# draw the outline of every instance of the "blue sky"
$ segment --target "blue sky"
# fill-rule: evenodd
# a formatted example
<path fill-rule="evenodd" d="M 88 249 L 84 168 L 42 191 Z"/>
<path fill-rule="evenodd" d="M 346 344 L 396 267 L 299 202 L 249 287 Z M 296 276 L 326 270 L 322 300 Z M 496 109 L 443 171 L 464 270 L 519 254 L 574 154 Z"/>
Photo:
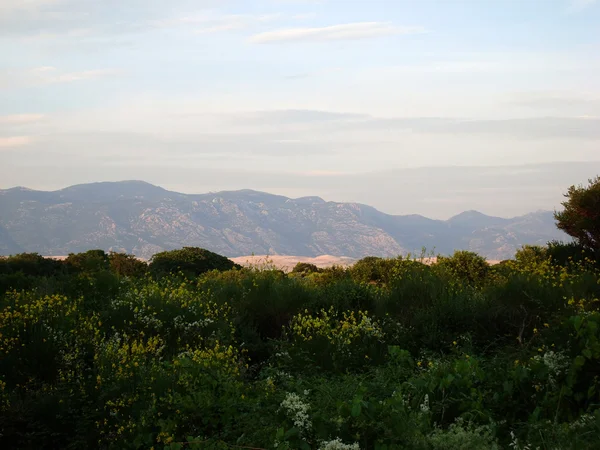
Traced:
<path fill-rule="evenodd" d="M 366 202 L 389 213 L 419 213 L 442 218 L 469 208 L 504 216 L 557 207 L 567 184 L 580 183 L 600 172 L 600 0 L 368 0 L 259 0 L 255 1 L 169 0 L 0 0 L 0 188 L 19 185 L 40 189 L 56 189 L 75 183 L 139 178 L 184 193 L 250 188 L 292 196 L 319 195 L 329 200 Z M 483 187 L 481 173 L 492 174 Z"/>

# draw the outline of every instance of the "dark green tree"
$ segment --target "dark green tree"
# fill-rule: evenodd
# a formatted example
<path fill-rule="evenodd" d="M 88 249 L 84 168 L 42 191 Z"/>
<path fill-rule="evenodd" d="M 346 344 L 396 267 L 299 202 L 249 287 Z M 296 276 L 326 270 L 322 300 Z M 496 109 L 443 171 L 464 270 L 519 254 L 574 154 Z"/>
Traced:
<path fill-rule="evenodd" d="M 125 254 L 126 253 L 111 252 L 108 257 L 111 271 L 119 277 L 127 276 L 128 277 L 139 277 L 143 276 L 147 273 L 148 269 L 147 263 L 139 259 L 135 255 Z"/>
<path fill-rule="evenodd" d="M 302 262 L 298 262 L 294 268 L 293 267 L 292 273 L 299 273 L 304 274 L 317 273 L 322 271 L 314 264 Z"/>
<path fill-rule="evenodd" d="M 109 263 L 109 256 L 102 250 L 96 249 L 98 250 L 89 250 L 85 252 L 75 254 L 73 253 L 69 254 L 65 261 L 65 263 L 70 271 L 77 273 L 91 273 L 108 270 L 110 266 Z"/>
<path fill-rule="evenodd" d="M 449 274 L 454 278 L 460 281 L 473 285 L 479 285 L 484 282 L 488 274 L 490 267 L 485 258 L 473 252 L 461 250 L 462 251 L 455 251 L 453 255 L 448 257 L 442 256 L 438 256 L 437 262 L 435 267 Z"/>
<path fill-rule="evenodd" d="M 562 203 L 564 210 L 560 212 L 555 212 L 555 217 L 558 228 L 562 230 L 572 237 L 580 244 L 585 247 L 596 251 L 600 250 L 600 176 L 589 180 L 588 186 L 579 185 L 570 187 L 565 195 L 567 200 Z"/>
<path fill-rule="evenodd" d="M 149 265 L 149 270 L 154 277 L 159 278 L 169 274 L 176 274 L 182 272 L 187 278 L 192 278 L 204 273 L 214 270 L 224 271 L 242 267 L 222 255 L 217 254 L 205 249 L 194 247 L 185 247 L 182 249 L 162 252 L 158 253 L 153 256 Z"/>
<path fill-rule="evenodd" d="M 63 266 L 63 262 L 50 258 L 46 258 L 36 253 L 22 253 L 16 255 L 10 256 L 4 259 L 5 267 L 4 271 L 11 273 L 22 273 L 29 276 L 53 276 L 61 272 Z"/>

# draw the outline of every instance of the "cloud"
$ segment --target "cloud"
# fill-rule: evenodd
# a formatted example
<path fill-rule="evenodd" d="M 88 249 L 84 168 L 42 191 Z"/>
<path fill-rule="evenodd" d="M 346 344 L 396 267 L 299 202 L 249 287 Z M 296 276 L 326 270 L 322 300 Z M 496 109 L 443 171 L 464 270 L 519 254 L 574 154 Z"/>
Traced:
<path fill-rule="evenodd" d="M 365 120 L 372 117 L 366 114 L 350 113 L 342 113 L 326 111 L 308 110 L 296 110 L 290 109 L 288 110 L 283 110 L 261 111 L 232 115 L 231 119 L 233 123 L 256 124 L 262 123 L 263 124 L 280 125 L 298 123 L 304 124 L 337 121 L 348 121 Z"/>
<path fill-rule="evenodd" d="M 170 133 L 152 132 L 112 132 L 88 131 L 74 132 L 67 131 L 58 133 L 44 134 L 37 137 L 35 144 L 36 151 L 47 156 L 49 162 L 57 157 L 65 157 L 71 161 L 82 160 L 91 163 L 95 161 L 110 162 L 115 165 L 131 164 L 153 164 L 157 162 L 168 165 L 178 165 L 182 162 L 188 166 L 211 159 L 226 161 L 235 156 L 236 160 L 247 158 L 267 157 L 271 159 L 275 157 L 289 158 L 300 153 L 304 155 L 325 155 L 331 152 L 328 143 L 306 143 L 300 140 L 294 142 L 291 138 L 288 143 L 280 142 L 288 137 L 286 133 L 193 133 L 174 135 Z M 80 152 L 83 147 L 87 152 Z M 16 145 L 19 141 L 10 142 Z"/>
<path fill-rule="evenodd" d="M 595 4 L 598 0 L 570 0 L 569 2 L 568 11 L 573 13 L 580 12 L 590 7 Z"/>
<path fill-rule="evenodd" d="M 559 139 L 600 140 L 600 117 L 591 115 L 494 119 L 437 117 L 400 117 L 384 118 L 366 114 L 303 109 L 283 109 L 223 114 L 220 118 L 220 124 L 226 127 L 220 130 L 240 130 L 262 132 L 300 133 L 296 135 L 289 135 L 283 139 L 305 139 L 308 133 L 312 140 L 323 139 L 331 143 L 332 136 L 346 136 L 345 140 L 352 143 L 361 133 L 364 139 L 371 142 L 392 139 L 403 139 L 412 134 L 436 136 L 440 134 L 460 136 L 462 138 L 480 137 L 488 135 L 495 135 L 513 139 L 525 140 L 540 139 Z"/>
<path fill-rule="evenodd" d="M 387 119 L 375 118 L 361 122 L 348 123 L 339 125 L 352 130 L 367 129 L 384 131 L 389 130 L 426 134 L 483 135 L 501 135 L 512 138 L 521 139 L 571 139 L 600 140 L 600 119 L 593 117 L 537 117 L 529 118 L 488 120 L 484 119 L 467 119 L 433 118 L 424 117 L 420 118 L 397 118 Z"/>
<path fill-rule="evenodd" d="M 12 115 L 0 115 L 0 125 L 7 124 L 11 125 L 16 124 L 24 124 L 38 121 L 42 120 L 46 117 L 41 114 L 14 114 Z"/>
<path fill-rule="evenodd" d="M 114 69 L 98 69 L 94 70 L 90 70 L 75 72 L 54 73 L 50 76 L 43 79 L 43 82 L 48 84 L 57 83 L 61 83 L 100 78 L 111 76 L 113 76 L 119 73 L 119 71 Z"/>
<path fill-rule="evenodd" d="M 331 74 L 329 73 L 339 72 L 343 70 L 341 67 L 331 67 L 333 68 L 328 68 L 312 72 L 307 72 L 288 75 L 283 77 L 284 79 L 291 80 L 303 79 L 317 76 Z"/>
<path fill-rule="evenodd" d="M 83 29 L 88 36 L 115 38 L 114 35 L 153 30 L 158 22 L 171 14 L 178 14 L 183 16 L 187 13 L 219 5 L 219 0 L 174 0 L 168 4 L 163 0 L 35 0 L 0 0 L 0 37 L 31 37 L 50 38 L 67 37 L 74 34 L 81 34 Z"/>
<path fill-rule="evenodd" d="M 11 137 L 0 137 L 0 148 L 10 148 L 23 146 L 31 144 L 34 140 L 30 137 L 26 136 L 13 136 Z"/>
<path fill-rule="evenodd" d="M 89 16 L 88 12 L 71 7 L 70 0 L 1 0 L 0 5 L 0 36 L 21 35 L 36 35 L 54 32 L 70 32 L 72 27 L 76 27 L 78 22 L 85 21 Z"/>
<path fill-rule="evenodd" d="M 340 176 L 346 176 L 351 175 L 350 173 L 346 172 L 337 171 L 319 170 L 310 170 L 312 171 L 301 172 L 297 174 L 300 175 L 311 177 L 319 177 Z"/>
<path fill-rule="evenodd" d="M 0 17 L 3 16 L 16 13 L 31 12 L 39 12 L 49 6 L 55 6 L 65 0 L 3 0 L 0 3 Z"/>
<path fill-rule="evenodd" d="M 580 111 L 584 115 L 592 115 L 595 113 L 600 113 L 600 96 L 592 94 L 575 93 L 565 92 L 526 92 L 517 94 L 511 96 L 510 103 L 520 106 L 550 110 L 564 111 L 569 110 Z"/>
<path fill-rule="evenodd" d="M 153 25 L 160 28 L 185 27 L 193 27 L 196 34 L 205 34 L 236 30 L 258 28 L 270 23 L 286 20 L 293 20 L 297 21 L 306 20 L 316 16 L 313 14 L 305 14 L 285 15 L 281 13 L 257 14 L 222 14 L 221 13 L 203 13 L 198 15 L 184 16 L 173 18 L 154 21 Z"/>
<path fill-rule="evenodd" d="M 158 27 L 169 27 L 188 26 L 199 27 L 198 32 L 208 28 L 223 29 L 236 29 L 245 28 L 255 24 L 268 23 L 279 19 L 283 16 L 279 13 L 267 14 L 231 14 L 203 13 L 203 14 L 183 16 L 155 21 L 153 24 Z"/>
<path fill-rule="evenodd" d="M 313 19 L 317 17 L 318 16 L 314 13 L 305 13 L 301 14 L 296 14 L 292 16 L 293 19 L 298 20 L 302 20 Z"/>
<path fill-rule="evenodd" d="M 7 71 L 3 73 L 0 72 L 0 89 L 11 89 L 29 86 L 39 86 L 80 81 L 89 80 L 119 75 L 120 71 L 116 69 L 96 69 L 80 71 L 65 72 L 51 66 L 41 66 L 32 69 L 17 71 Z"/>
<path fill-rule="evenodd" d="M 265 32 L 254 35 L 249 38 L 249 42 L 258 44 L 278 42 L 303 41 L 313 42 L 338 40 L 361 39 L 392 35 L 422 33 L 426 31 L 423 27 L 398 27 L 389 23 L 379 22 L 360 22 L 356 23 L 343 24 L 324 27 L 304 28 L 291 28 Z"/>

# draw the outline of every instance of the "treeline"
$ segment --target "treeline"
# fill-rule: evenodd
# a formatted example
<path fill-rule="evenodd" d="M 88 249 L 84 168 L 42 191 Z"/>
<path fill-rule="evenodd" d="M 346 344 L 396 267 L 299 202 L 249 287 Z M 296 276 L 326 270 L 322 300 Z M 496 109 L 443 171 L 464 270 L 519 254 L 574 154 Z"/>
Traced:
<path fill-rule="evenodd" d="M 45 293 L 61 292 L 77 286 L 76 280 L 88 280 L 91 275 L 100 278 L 105 285 L 124 277 L 137 278 L 151 277 L 156 280 L 171 275 L 192 279 L 209 271 L 242 270 L 241 266 L 227 258 L 207 250 L 195 247 L 185 247 L 178 250 L 159 252 L 148 262 L 129 254 L 99 250 L 90 250 L 82 253 L 70 254 L 64 259 L 44 257 L 36 253 L 24 253 L 0 258 L 0 293 L 10 289 L 24 290 L 36 288 Z M 290 276 L 311 277 L 315 279 L 332 279 L 347 278 L 360 282 L 376 282 L 385 283 L 395 276 L 398 263 L 405 264 L 409 261 L 415 264 L 425 261 L 424 253 L 419 257 L 395 258 L 365 257 L 348 268 L 336 266 L 322 269 L 311 263 L 298 263 L 292 270 Z M 469 282 L 481 282 L 487 278 L 488 274 L 501 272 L 510 261 L 506 260 L 495 266 L 490 266 L 483 257 L 468 251 L 458 251 L 452 256 L 438 256 L 432 267 L 441 272 L 450 271 Z M 525 246 L 514 255 L 517 260 L 532 259 L 548 259 L 555 265 L 564 266 L 572 262 L 587 260 L 599 262 L 598 252 L 574 242 L 566 243 L 554 241 L 545 246 Z M 263 267 L 275 269 L 266 260 Z"/>

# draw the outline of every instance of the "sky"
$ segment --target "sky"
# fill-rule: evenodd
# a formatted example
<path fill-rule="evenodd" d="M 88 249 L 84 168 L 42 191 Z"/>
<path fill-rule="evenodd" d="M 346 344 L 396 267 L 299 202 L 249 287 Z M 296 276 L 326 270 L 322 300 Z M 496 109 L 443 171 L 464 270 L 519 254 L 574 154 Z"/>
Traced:
<path fill-rule="evenodd" d="M 600 0 L 18 0 L 0 1 L 0 188 L 23 186 L 44 191 L 95 181 L 142 180 L 179 192 L 199 193 L 248 188 L 295 197 L 316 195 L 328 200 L 366 203 L 390 214 L 419 214 L 442 219 L 469 209 L 504 217 L 559 208 L 566 189 L 600 173 Z"/>

